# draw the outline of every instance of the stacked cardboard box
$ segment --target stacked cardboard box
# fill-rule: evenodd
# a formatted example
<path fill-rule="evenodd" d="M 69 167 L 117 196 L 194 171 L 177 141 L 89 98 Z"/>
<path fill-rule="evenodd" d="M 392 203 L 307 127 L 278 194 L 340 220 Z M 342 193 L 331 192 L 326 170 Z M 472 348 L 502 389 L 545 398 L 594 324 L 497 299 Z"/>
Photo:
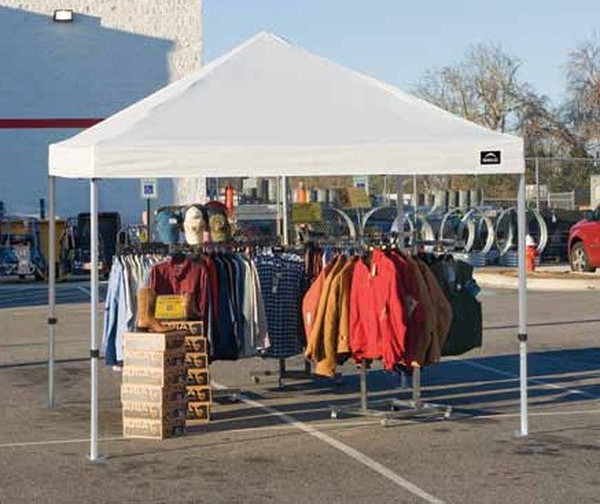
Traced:
<path fill-rule="evenodd" d="M 186 390 L 187 401 L 187 407 L 186 426 L 192 426 L 207 423 L 210 419 L 210 409 L 211 395 L 208 350 L 208 343 L 205 335 L 189 334 L 185 339 Z"/>
<path fill-rule="evenodd" d="M 186 425 L 193 426 L 207 423 L 210 419 L 211 392 L 210 383 L 209 360 L 208 354 L 209 350 L 203 323 L 199 321 L 162 321 L 169 327 L 186 332 L 185 343 L 186 387 L 187 406 Z"/>
<path fill-rule="evenodd" d="M 186 331 L 174 331 L 165 333 L 125 333 L 124 338 L 124 361 L 121 394 L 124 437 L 148 438 L 161 439 L 185 434 L 185 422 L 187 411 L 186 387 L 187 369 L 185 362 L 186 350 Z"/>

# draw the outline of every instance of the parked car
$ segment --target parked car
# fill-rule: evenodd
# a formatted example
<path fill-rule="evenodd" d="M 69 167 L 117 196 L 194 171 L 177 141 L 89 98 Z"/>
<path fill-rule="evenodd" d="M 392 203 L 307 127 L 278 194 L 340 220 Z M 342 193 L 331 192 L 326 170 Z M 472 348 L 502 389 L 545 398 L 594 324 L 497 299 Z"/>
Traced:
<path fill-rule="evenodd" d="M 572 271 L 587 272 L 594 272 L 600 265 L 600 204 L 594 211 L 590 210 L 584 212 L 584 218 L 571 227 L 569 234 L 568 246 L 570 263 Z"/>

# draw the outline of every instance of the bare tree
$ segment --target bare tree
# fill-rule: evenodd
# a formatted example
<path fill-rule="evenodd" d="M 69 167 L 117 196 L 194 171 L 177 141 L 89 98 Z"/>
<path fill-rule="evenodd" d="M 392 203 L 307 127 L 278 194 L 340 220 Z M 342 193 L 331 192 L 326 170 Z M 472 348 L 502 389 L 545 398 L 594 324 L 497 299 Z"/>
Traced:
<path fill-rule="evenodd" d="M 576 135 L 580 136 L 589 150 L 600 151 L 600 43 L 595 36 L 585 41 L 569 54 L 566 67 L 568 100 L 566 106 L 566 117 Z"/>
<path fill-rule="evenodd" d="M 497 44 L 479 44 L 470 48 L 461 62 L 453 66 L 449 66 L 427 72 L 416 87 L 416 93 L 421 97 L 451 112 L 495 130 L 504 131 L 514 130 L 517 124 L 515 114 L 519 107 L 521 90 L 523 86 L 518 79 L 517 74 L 520 64 L 516 58 L 508 54 Z"/>
<path fill-rule="evenodd" d="M 494 130 L 505 132 L 518 132 L 521 122 L 520 112 L 522 105 L 523 90 L 527 88 L 518 78 L 519 60 L 505 52 L 498 43 L 476 44 L 468 49 L 461 61 L 457 64 L 426 72 L 414 91 L 418 96 L 446 110 Z M 463 189 L 471 187 L 475 182 L 469 177 L 444 177 L 437 176 L 426 178 L 423 182 L 425 191 L 442 188 L 451 189 Z M 492 187 L 499 192 L 507 179 L 488 179 L 482 176 L 476 184 Z"/>
<path fill-rule="evenodd" d="M 527 86 L 522 89 L 519 99 L 520 105 L 517 113 L 518 119 L 518 130 L 523 136 L 525 140 L 525 157 L 585 157 L 585 147 L 580 137 L 571 130 L 563 119 L 560 110 L 554 109 L 546 96 L 541 96 Z"/>

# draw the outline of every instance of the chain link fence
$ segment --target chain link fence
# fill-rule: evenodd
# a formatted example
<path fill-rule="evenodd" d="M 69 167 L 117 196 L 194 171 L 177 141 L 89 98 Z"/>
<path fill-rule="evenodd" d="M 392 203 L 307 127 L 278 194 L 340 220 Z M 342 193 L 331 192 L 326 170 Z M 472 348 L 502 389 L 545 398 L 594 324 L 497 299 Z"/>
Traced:
<path fill-rule="evenodd" d="M 403 228 L 409 244 L 421 245 L 427 249 L 442 246 L 465 256 L 473 265 L 496 264 L 511 266 L 516 265 L 518 176 L 487 175 L 483 176 L 405 176 L 401 198 L 405 215 Z M 291 242 L 297 243 L 312 239 L 323 242 L 341 240 L 371 242 L 399 231 L 396 176 L 355 176 L 289 177 L 287 197 L 290 205 L 288 230 Z M 527 231 L 535 241 L 542 262 L 564 262 L 568 260 L 567 240 L 570 227 L 582 218 L 583 210 L 600 205 L 600 160 L 588 159 L 531 158 L 526 160 Z M 278 179 L 257 179 L 258 183 L 239 183 L 242 202 L 239 208 L 242 213 L 250 198 L 243 195 L 243 186 L 251 187 L 252 198 L 262 194 L 271 196 L 265 203 L 271 205 L 273 219 L 281 220 L 281 191 Z M 304 223 L 294 221 L 292 207 L 299 199 L 299 190 L 305 190 L 305 201 L 320 204 L 319 219 Z M 348 188 L 360 188 L 369 196 L 361 205 L 348 199 Z M 280 225 L 272 227 L 281 234 L 282 229 Z"/>

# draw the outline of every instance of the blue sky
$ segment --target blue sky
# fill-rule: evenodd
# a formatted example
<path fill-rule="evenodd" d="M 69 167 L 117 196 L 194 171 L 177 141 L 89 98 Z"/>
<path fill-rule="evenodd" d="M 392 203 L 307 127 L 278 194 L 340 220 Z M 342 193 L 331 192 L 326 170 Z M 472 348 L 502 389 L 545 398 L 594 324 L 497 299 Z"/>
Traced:
<path fill-rule="evenodd" d="M 272 32 L 315 53 L 409 91 L 426 70 L 458 62 L 470 45 L 481 42 L 496 42 L 521 61 L 520 78 L 531 83 L 538 92 L 548 95 L 556 105 L 564 92 L 564 67 L 568 54 L 585 39 L 597 35 L 600 24 L 600 0 L 272 0 L 203 0 L 203 58 L 205 62 L 220 55 L 261 30 Z"/>

